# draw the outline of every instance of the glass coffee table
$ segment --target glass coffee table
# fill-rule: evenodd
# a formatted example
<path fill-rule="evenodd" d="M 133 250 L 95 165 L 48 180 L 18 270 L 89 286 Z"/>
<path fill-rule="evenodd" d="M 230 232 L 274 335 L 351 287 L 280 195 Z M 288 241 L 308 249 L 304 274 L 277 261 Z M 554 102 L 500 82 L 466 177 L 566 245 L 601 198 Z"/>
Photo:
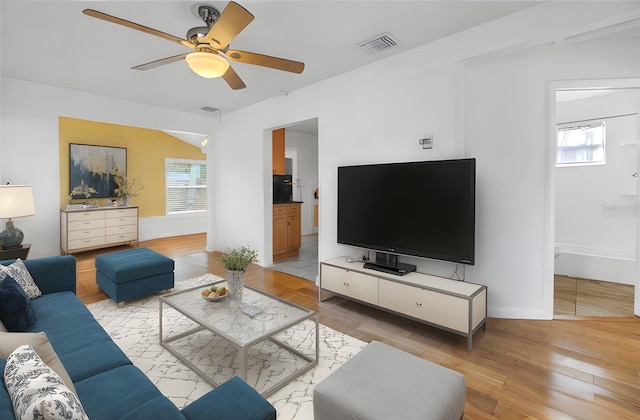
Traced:
<path fill-rule="evenodd" d="M 159 300 L 159 330 L 160 344 L 213 387 L 234 375 L 241 377 L 266 398 L 318 364 L 319 356 L 319 315 L 315 312 L 249 287 L 244 288 L 242 301 L 235 301 L 228 297 L 215 301 L 209 301 L 203 298 L 201 292 L 213 284 L 226 286 L 226 279 L 161 296 Z M 177 311 L 180 315 L 164 319 L 168 312 L 164 305 Z"/>

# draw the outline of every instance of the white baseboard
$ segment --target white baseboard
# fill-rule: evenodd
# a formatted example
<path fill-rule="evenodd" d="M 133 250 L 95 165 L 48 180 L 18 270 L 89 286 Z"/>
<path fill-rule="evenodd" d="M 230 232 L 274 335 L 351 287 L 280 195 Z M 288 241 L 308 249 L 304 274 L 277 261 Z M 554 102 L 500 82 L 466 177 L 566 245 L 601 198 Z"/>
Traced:
<path fill-rule="evenodd" d="M 600 247 L 586 246 L 577 244 L 559 243 L 555 243 L 555 253 L 556 257 L 565 254 L 579 255 L 583 256 L 631 261 L 635 261 L 635 252 L 633 249 L 629 249 L 606 247 Z"/>
<path fill-rule="evenodd" d="M 172 215 L 161 217 L 148 217 L 139 219 L 139 241 L 143 241 L 167 237 L 193 234 L 198 233 L 202 233 L 207 231 L 208 213 L 193 213 L 176 215 Z"/>
<path fill-rule="evenodd" d="M 534 309 L 510 308 L 505 308 L 501 307 L 497 308 L 490 305 L 489 304 L 487 314 L 489 318 L 516 319 L 543 320 L 547 320 L 552 319 L 546 315 L 544 310 Z"/>

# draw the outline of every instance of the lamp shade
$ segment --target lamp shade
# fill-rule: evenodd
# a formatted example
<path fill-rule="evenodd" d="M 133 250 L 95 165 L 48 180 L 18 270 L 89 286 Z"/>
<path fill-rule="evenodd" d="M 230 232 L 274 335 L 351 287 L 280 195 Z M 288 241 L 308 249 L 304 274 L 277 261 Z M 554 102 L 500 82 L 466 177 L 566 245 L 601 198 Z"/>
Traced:
<path fill-rule="evenodd" d="M 202 77 L 209 78 L 214 78 L 222 76 L 226 72 L 229 67 L 229 63 L 223 58 L 216 53 L 206 52 L 193 52 L 184 57 L 192 71 Z"/>
<path fill-rule="evenodd" d="M 0 185 L 0 218 L 7 218 L 6 227 L 4 231 L 0 232 L 0 246 L 4 249 L 19 247 L 22 243 L 24 236 L 23 232 L 14 225 L 13 218 L 35 215 L 32 187 L 24 185 Z"/>
<path fill-rule="evenodd" d="M 0 185 L 0 218 L 14 218 L 34 215 L 35 211 L 32 188 L 30 185 Z"/>

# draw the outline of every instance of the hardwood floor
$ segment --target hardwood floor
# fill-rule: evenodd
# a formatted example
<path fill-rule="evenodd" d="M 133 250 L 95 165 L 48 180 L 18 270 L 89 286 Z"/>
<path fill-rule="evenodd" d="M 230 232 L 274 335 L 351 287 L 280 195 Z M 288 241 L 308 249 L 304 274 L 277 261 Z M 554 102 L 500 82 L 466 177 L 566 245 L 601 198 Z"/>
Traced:
<path fill-rule="evenodd" d="M 559 275 L 554 275 L 554 314 L 557 319 L 566 316 L 633 317 L 634 305 L 634 286 L 609 282 L 584 279 Z"/>
<path fill-rule="evenodd" d="M 246 283 L 290 301 L 319 312 L 321 323 L 364 341 L 379 340 L 431 361 L 464 373 L 468 385 L 464 419 L 576 418 L 585 419 L 625 419 L 640 418 L 640 320 L 636 318 L 589 318 L 574 320 L 539 321 L 504 319 L 489 319 L 486 332 L 476 332 L 472 353 L 466 352 L 466 338 L 433 328 L 366 306 L 338 298 L 318 303 L 318 289 L 313 282 L 252 264 L 247 271 Z M 192 235 L 139 243 L 176 260 L 176 282 L 208 272 L 225 277 L 224 267 L 215 261 L 220 254 L 204 252 L 205 235 Z M 107 297 L 96 288 L 93 263 L 96 253 L 78 254 L 78 296 L 87 304 Z"/>

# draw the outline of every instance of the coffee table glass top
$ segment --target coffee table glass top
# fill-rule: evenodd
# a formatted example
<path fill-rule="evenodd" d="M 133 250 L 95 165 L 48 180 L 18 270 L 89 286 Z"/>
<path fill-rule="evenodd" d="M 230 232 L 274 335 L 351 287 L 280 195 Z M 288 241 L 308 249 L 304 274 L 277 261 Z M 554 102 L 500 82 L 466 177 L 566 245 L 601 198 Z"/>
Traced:
<path fill-rule="evenodd" d="M 212 284 L 185 290 L 159 297 L 167 304 L 202 325 L 240 346 L 248 345 L 313 316 L 314 312 L 245 286 L 242 301 L 234 301 L 229 297 L 216 301 L 209 301 L 203 298 L 201 292 Z M 226 281 L 219 281 L 214 284 L 227 286 Z"/>

